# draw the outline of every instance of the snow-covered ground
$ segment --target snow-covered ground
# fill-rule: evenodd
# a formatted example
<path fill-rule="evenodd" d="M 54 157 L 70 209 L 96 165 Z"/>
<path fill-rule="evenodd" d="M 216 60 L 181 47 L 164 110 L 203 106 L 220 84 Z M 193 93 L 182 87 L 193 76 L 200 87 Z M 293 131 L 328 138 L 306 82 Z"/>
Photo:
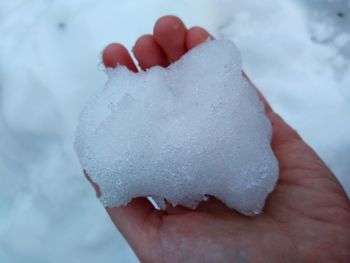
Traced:
<path fill-rule="evenodd" d="M 131 250 L 112 224 L 83 176 L 72 146 L 79 111 L 86 101 L 103 86 L 106 79 L 101 64 L 100 52 L 109 42 L 118 41 L 130 48 L 140 34 L 151 32 L 153 24 L 160 15 L 173 14 L 181 16 L 188 26 L 203 25 L 217 37 L 225 37 L 234 40 L 242 52 L 245 70 L 266 96 L 274 108 L 298 130 L 308 143 L 312 145 L 335 173 L 350 194 L 350 0 L 319 1 L 313 0 L 253 0 L 249 1 L 227 0 L 117 0 L 94 1 L 90 0 L 69 1 L 63 0 L 1 0 L 0 5 L 0 251 L 0 262 L 36 262 L 138 262 Z"/>

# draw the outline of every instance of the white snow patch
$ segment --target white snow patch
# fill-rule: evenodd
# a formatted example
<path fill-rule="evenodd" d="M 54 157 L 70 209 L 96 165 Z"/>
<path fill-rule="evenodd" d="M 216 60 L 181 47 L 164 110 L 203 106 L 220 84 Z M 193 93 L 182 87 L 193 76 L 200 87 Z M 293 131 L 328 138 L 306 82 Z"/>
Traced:
<path fill-rule="evenodd" d="M 299 0 L 304 4 L 296 5 L 294 0 L 253 0 L 249 1 L 227 0 L 225 6 L 219 0 L 141 0 L 137 1 L 119 0 L 94 1 L 90 0 L 69 1 L 63 0 L 12 0 L 0 2 L 0 176 L 0 262 L 70 262 L 76 259 L 83 262 L 137 262 L 136 257 L 108 218 L 87 181 L 83 177 L 79 163 L 71 146 L 73 141 L 78 114 L 82 107 L 105 81 L 103 72 L 98 70 L 101 64 L 100 52 L 109 43 L 118 41 L 125 44 L 130 49 L 140 35 L 152 32 L 152 26 L 158 17 L 168 14 L 179 15 L 188 27 L 200 24 L 216 37 L 220 37 L 222 32 L 236 43 L 242 53 L 245 71 L 267 98 L 277 112 L 291 124 L 327 163 L 350 194 L 350 66 L 350 47 L 346 40 L 349 34 L 350 0 L 315 1 Z M 312 29 L 317 27 L 333 30 L 322 32 Z M 343 16 L 336 15 L 343 10 Z"/>
<path fill-rule="evenodd" d="M 133 197 L 150 196 L 156 199 L 165 199 L 174 205 L 179 204 L 193 209 L 208 195 L 215 196 L 231 207 L 246 215 L 260 214 L 266 198 L 275 185 L 278 175 L 278 163 L 270 147 L 271 133 L 271 124 L 265 115 L 263 103 L 259 100 L 255 88 L 242 76 L 240 52 L 231 41 L 215 40 L 206 42 L 190 51 L 178 61 L 167 68 L 154 67 L 146 72 L 134 73 L 121 66 L 109 72 L 108 86 L 83 109 L 78 127 L 75 147 L 83 167 L 89 175 L 101 188 L 101 201 L 106 206 L 118 206 L 128 203 Z"/>

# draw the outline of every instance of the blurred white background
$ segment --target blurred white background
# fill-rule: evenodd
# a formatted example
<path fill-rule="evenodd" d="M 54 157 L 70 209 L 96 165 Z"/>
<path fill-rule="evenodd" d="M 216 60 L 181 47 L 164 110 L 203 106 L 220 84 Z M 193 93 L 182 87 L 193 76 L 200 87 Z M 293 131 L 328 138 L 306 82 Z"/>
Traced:
<path fill-rule="evenodd" d="M 83 176 L 72 146 L 79 111 L 91 96 L 102 89 L 106 80 L 101 61 L 101 50 L 111 42 L 122 42 L 130 49 L 139 35 L 152 32 L 153 23 L 161 16 L 168 14 L 179 15 L 188 26 L 199 25 L 206 27 L 216 38 L 228 38 L 234 40 L 242 52 L 245 70 L 278 112 L 299 131 L 331 168 L 350 194 L 350 0 L 284 0 L 247 1 L 231 0 L 105 0 L 101 1 L 85 0 L 72 1 L 60 0 L 1 0 L 0 9 L 0 262 L 36 262 L 138 262 L 134 254 L 110 221 L 88 183 Z"/>

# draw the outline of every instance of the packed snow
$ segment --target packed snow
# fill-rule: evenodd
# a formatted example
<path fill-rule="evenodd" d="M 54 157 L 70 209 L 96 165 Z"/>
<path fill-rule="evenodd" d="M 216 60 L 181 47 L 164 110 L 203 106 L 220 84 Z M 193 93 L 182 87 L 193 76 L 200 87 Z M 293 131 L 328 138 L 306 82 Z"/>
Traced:
<path fill-rule="evenodd" d="M 180 16 L 188 26 L 201 25 L 217 38 L 225 37 L 234 41 L 241 51 L 245 71 L 277 112 L 292 125 L 315 150 L 333 171 L 349 195 L 350 191 L 350 53 L 349 36 L 350 0 L 263 0 L 240 1 L 236 0 L 141 0 L 137 1 L 121 0 L 94 1 L 90 0 L 67 1 L 63 0 L 12 0 L 0 2 L 0 210 L 0 262 L 8 263 L 67 262 L 138 262 L 135 256 L 106 214 L 90 185 L 82 174 L 81 167 L 72 147 L 79 112 L 89 99 L 94 94 L 104 85 L 105 77 L 101 64 L 101 52 L 106 45 L 117 41 L 124 44 L 130 49 L 141 34 L 151 33 L 154 22 L 162 15 L 171 14 Z"/>
<path fill-rule="evenodd" d="M 134 73 L 123 67 L 108 71 L 109 77 L 107 87 L 87 105 L 82 112 L 76 138 L 75 148 L 84 169 L 101 190 L 101 201 L 105 206 L 112 207 L 124 205 L 133 198 L 143 196 L 150 196 L 155 200 L 166 200 L 175 206 L 179 204 L 193 209 L 208 195 L 214 196 L 221 200 L 229 207 L 233 208 L 246 215 L 255 215 L 260 213 L 266 198 L 273 188 L 278 178 L 278 165 L 270 145 L 272 129 L 269 121 L 265 115 L 264 106 L 257 94 L 256 90 L 242 74 L 240 53 L 232 42 L 223 40 L 213 40 L 196 47 L 167 68 L 154 67 L 145 72 Z"/>

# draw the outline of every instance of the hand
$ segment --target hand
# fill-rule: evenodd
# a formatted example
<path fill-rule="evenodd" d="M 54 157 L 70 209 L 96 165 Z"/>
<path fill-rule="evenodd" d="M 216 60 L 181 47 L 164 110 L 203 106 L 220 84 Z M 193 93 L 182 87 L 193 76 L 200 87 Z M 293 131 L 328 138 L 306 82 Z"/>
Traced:
<path fill-rule="evenodd" d="M 153 208 L 146 198 L 136 198 L 125 207 L 106 208 L 112 220 L 128 241 L 142 262 L 316 262 L 350 262 L 350 202 L 336 178 L 316 154 L 283 119 L 274 112 L 264 99 L 265 103 L 266 113 L 273 126 L 272 148 L 280 164 L 280 177 L 275 190 L 270 194 L 262 214 L 255 217 L 246 217 L 228 208 L 213 197 L 206 202 L 202 202 L 196 210 L 168 205 L 166 211 L 160 211 Z M 172 16 L 160 18 L 155 25 L 153 35 L 144 35 L 137 40 L 133 52 L 142 70 L 158 65 L 165 67 L 177 60 L 189 50 L 211 37 L 203 28 L 195 27 L 188 30 L 179 18 Z M 119 44 L 111 44 L 104 50 L 103 59 L 105 66 L 112 67 L 124 65 L 136 73 L 137 69 L 126 48 Z"/>

